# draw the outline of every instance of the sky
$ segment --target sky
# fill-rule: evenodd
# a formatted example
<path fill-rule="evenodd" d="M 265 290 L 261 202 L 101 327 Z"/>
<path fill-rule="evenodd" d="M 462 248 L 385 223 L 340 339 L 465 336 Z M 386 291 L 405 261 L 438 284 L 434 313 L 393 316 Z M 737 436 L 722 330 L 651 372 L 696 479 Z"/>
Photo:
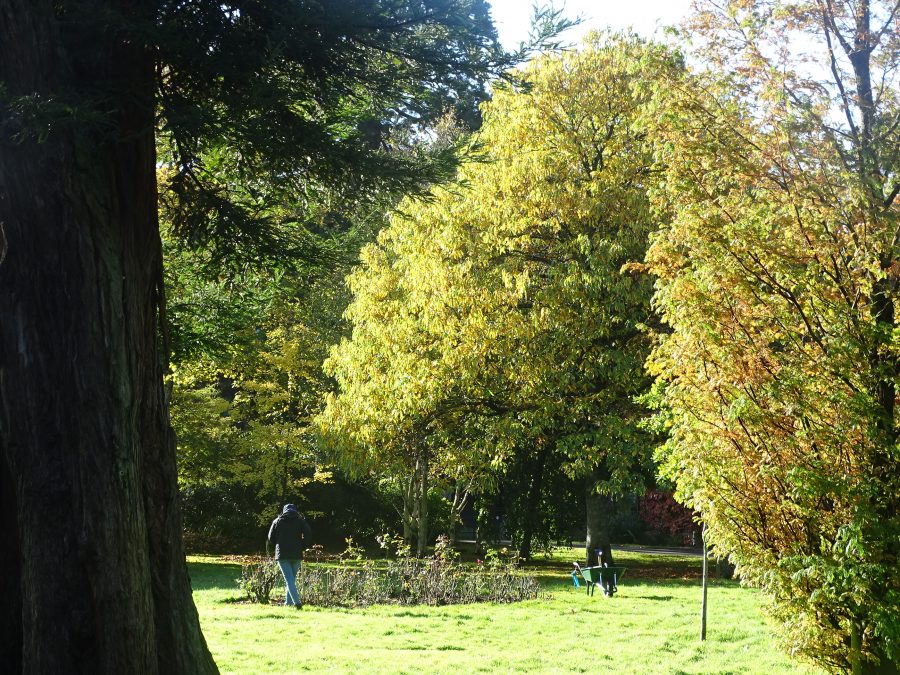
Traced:
<path fill-rule="evenodd" d="M 558 0 L 556 7 L 563 7 L 565 15 L 571 18 L 580 15 L 584 18 L 584 23 L 569 31 L 562 36 L 566 41 L 578 42 L 589 30 L 609 26 L 615 29 L 633 28 L 637 32 L 646 37 L 652 36 L 657 27 L 678 23 L 689 11 L 691 0 L 567 0 L 564 4 Z M 532 10 L 532 0 L 489 0 L 500 39 L 506 49 L 512 49 L 527 38 Z"/>

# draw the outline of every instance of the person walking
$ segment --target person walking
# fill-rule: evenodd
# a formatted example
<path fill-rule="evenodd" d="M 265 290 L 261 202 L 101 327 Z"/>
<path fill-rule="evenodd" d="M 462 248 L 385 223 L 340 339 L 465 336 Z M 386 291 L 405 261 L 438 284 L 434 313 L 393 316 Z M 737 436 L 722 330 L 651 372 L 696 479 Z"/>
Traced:
<path fill-rule="evenodd" d="M 268 536 L 268 541 L 275 544 L 275 559 L 279 566 L 284 577 L 286 586 L 285 606 L 293 606 L 298 609 L 302 609 L 302 604 L 296 585 L 296 580 L 301 564 L 304 546 L 303 541 L 311 538 L 311 529 L 308 523 L 299 513 L 294 504 L 286 504 L 283 508 L 282 513 L 272 522 Z"/>

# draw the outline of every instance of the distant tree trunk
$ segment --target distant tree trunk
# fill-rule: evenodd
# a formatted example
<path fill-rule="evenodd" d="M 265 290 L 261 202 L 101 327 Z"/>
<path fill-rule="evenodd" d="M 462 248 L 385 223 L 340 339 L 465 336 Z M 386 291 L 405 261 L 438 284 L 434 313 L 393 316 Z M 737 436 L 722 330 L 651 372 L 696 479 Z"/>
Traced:
<path fill-rule="evenodd" d="M 66 8 L 50 0 L 0 0 L 0 76 L 8 96 L 71 94 L 75 105 L 93 106 L 96 82 L 110 83 L 122 95 L 103 100 L 109 124 L 60 119 L 39 143 L 4 112 L 0 137 L 0 481 L 4 543 L 0 555 L 0 585 L 4 593 L 0 619 L 2 672 L 65 673 L 215 673 L 216 669 L 199 628 L 183 553 L 174 445 L 163 388 L 157 316 L 163 305 L 161 247 L 156 213 L 154 63 L 140 40 L 106 24 L 110 16 L 125 16 L 137 23 L 154 21 L 153 3 L 121 0 Z M 57 12 L 93 12 L 91 22 L 57 18 Z"/>
<path fill-rule="evenodd" d="M 602 464 L 586 481 L 586 529 L 585 558 L 587 566 L 595 566 L 598 562 L 597 550 L 602 551 L 605 560 L 609 562 L 613 561 L 611 551 L 611 522 L 614 511 L 614 505 L 612 499 L 606 496 L 597 494 L 596 489 L 597 481 L 609 478 L 608 470 Z"/>
<path fill-rule="evenodd" d="M 450 511 L 450 532 L 448 533 L 451 547 L 455 547 L 462 514 L 470 498 L 470 492 L 463 482 L 457 481 L 454 487 L 454 496 Z"/>
<path fill-rule="evenodd" d="M 538 518 L 538 509 L 542 492 L 546 461 L 549 446 L 547 442 L 541 442 L 533 464 L 530 486 L 526 503 L 525 516 L 523 524 L 522 538 L 520 542 L 518 554 L 520 559 L 527 560 L 531 559 L 533 534 Z"/>
<path fill-rule="evenodd" d="M 424 453 L 419 455 L 404 487 L 403 496 L 403 517 L 404 540 L 410 547 L 416 550 L 417 555 L 422 556 L 427 545 L 428 527 L 428 519 L 429 459 Z"/>
<path fill-rule="evenodd" d="M 427 546 L 429 526 L 428 491 L 429 461 L 427 456 L 424 453 L 417 464 L 418 476 L 418 488 L 417 492 L 418 502 L 417 537 L 417 556 L 422 557 L 424 554 Z"/>
<path fill-rule="evenodd" d="M 416 499 L 415 499 L 417 480 L 417 472 L 414 470 L 410 472 L 403 489 L 402 497 L 403 503 L 402 519 L 403 529 L 403 538 L 405 543 L 411 547 L 413 543 L 414 521 L 414 514 L 416 507 Z"/>
<path fill-rule="evenodd" d="M 480 553 L 482 541 L 483 511 L 481 504 L 484 498 L 482 495 L 477 501 L 475 507 L 475 521 L 474 544 L 474 548 L 473 552 L 476 556 Z"/>

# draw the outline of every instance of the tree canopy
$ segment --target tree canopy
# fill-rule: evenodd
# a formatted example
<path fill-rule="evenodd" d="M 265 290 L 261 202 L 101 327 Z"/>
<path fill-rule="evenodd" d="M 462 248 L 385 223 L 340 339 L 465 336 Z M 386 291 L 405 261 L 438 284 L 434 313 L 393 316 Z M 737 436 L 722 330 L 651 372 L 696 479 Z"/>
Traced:
<path fill-rule="evenodd" d="M 637 74 L 654 71 L 659 82 L 678 75 L 678 62 L 666 50 L 631 36 L 596 35 L 580 52 L 537 59 L 523 71 L 524 87 L 501 87 L 484 107 L 485 125 L 477 136 L 478 152 L 462 169 L 454 186 L 436 188 L 429 200 L 406 200 L 376 244 L 363 250 L 362 265 L 349 280 L 355 297 L 347 312 L 354 334 L 335 349 L 326 366 L 338 381 L 338 392 L 330 397 L 320 425 L 340 445 L 338 460 L 356 471 L 393 466 L 404 474 L 425 454 L 466 462 L 470 468 L 500 466 L 516 449 L 535 448 L 538 454 L 553 452 L 572 474 L 584 475 L 602 464 L 606 471 L 590 487 L 616 495 L 635 485 L 652 443 L 638 427 L 643 408 L 633 400 L 647 383 L 642 367 L 649 343 L 640 326 L 649 321 L 650 279 L 628 265 L 642 260 L 650 233 L 656 225 L 646 192 L 652 148 L 639 124 L 641 107 L 653 91 L 649 78 Z M 463 433 L 465 452 L 444 452 L 460 425 L 478 425 L 477 437 Z"/>
<path fill-rule="evenodd" d="M 233 489 L 253 503 L 239 522 L 258 526 L 261 511 L 332 479 L 332 468 L 400 497 L 405 534 L 424 552 L 437 485 L 454 522 L 471 493 L 514 489 L 519 552 L 529 553 L 541 505 L 584 494 L 588 551 L 610 545 L 611 498 L 641 489 L 658 467 L 685 503 L 699 511 L 717 553 L 735 560 L 743 580 L 765 590 L 785 648 L 833 671 L 896 673 L 900 667 L 900 508 L 898 292 L 900 273 L 900 3 L 894 0 L 699 0 L 680 38 L 692 56 L 630 34 L 593 33 L 580 50 L 544 54 L 520 69 L 512 68 L 569 23 L 554 9 L 536 9 L 532 41 L 513 54 L 500 49 L 486 0 L 241 0 L 0 0 L 0 411 L 0 528 L 9 534 L 0 557 L 0 662 L 14 672 L 214 673 L 185 572 L 179 491 Z"/>
<path fill-rule="evenodd" d="M 896 325 L 898 246 L 898 80 L 897 3 L 827 1 L 795 3 L 751 2 L 705 3 L 692 24 L 716 67 L 664 92 L 658 161 L 666 176 L 656 194 L 659 204 L 674 215 L 655 237 L 647 260 L 659 280 L 655 302 L 672 331 L 662 335 L 649 364 L 658 376 L 670 438 L 660 455 L 665 473 L 677 481 L 681 496 L 701 512 L 717 548 L 738 563 L 741 577 L 766 589 L 786 646 L 832 670 L 888 671 L 900 661 L 900 580 L 898 563 L 900 478 L 895 403 L 898 371 Z M 798 44 L 811 53 L 812 63 L 797 57 Z"/>
<path fill-rule="evenodd" d="M 5 603 L 0 611 L 0 660 L 15 670 L 107 672 L 211 672 L 215 668 L 201 636 L 184 565 L 174 446 L 162 378 L 169 345 L 158 215 L 157 170 L 164 167 L 163 202 L 174 235 L 200 251 L 212 267 L 322 256 L 321 234 L 330 228 L 330 200 L 421 190 L 450 171 L 452 149 L 427 155 L 397 151 L 400 139 L 387 132 L 405 126 L 413 130 L 439 116 L 449 97 L 471 109 L 488 77 L 501 74 L 518 58 L 500 50 L 485 2 L 478 0 L 303 2 L 225 2 L 166 0 L 70 0 L 65 2 L 0 0 L 0 223 L 0 285 L 0 377 L 0 480 L 4 530 L 13 533 L 0 558 Z M 43 542 L 56 540 L 65 532 L 53 561 L 42 553 Z"/>

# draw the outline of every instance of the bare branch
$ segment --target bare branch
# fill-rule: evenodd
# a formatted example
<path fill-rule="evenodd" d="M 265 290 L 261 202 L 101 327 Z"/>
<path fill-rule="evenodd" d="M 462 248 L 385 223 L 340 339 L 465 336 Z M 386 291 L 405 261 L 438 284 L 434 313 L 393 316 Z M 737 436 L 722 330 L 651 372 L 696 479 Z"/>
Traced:
<path fill-rule="evenodd" d="M 852 56 L 854 51 L 853 47 L 844 37 L 838 28 L 835 16 L 835 12 L 832 0 L 824 0 L 824 5 L 828 11 L 822 11 L 823 19 L 833 32 L 837 38 L 842 48 L 848 57 Z M 821 1 L 819 6 L 822 7 Z"/>
<path fill-rule="evenodd" d="M 831 35 L 833 31 L 843 45 L 845 41 L 837 30 L 833 18 L 826 11 L 826 4 L 830 8 L 830 0 L 826 0 L 826 3 L 818 2 L 824 25 L 824 34 L 830 58 L 830 68 L 841 96 L 843 109 L 848 122 L 855 145 L 859 146 L 859 133 L 851 111 L 851 103 L 839 71 Z M 850 47 L 846 45 L 845 51 Z"/>
<path fill-rule="evenodd" d="M 890 12 L 889 15 L 881 29 L 876 33 L 874 38 L 871 42 L 871 48 L 874 49 L 880 44 L 881 39 L 891 26 L 900 9 L 900 0 L 898 0 Z"/>
<path fill-rule="evenodd" d="M 897 182 L 889 195 L 885 199 L 883 205 L 885 210 L 891 207 L 894 201 L 900 192 L 900 182 Z M 900 231 L 894 238 L 896 242 L 900 235 Z"/>

